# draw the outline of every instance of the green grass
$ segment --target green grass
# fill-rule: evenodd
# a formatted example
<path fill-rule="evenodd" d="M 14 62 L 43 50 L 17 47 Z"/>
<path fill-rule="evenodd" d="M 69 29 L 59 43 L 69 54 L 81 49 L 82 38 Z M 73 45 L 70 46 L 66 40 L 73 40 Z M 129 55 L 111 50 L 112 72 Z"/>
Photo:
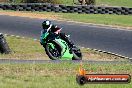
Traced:
<path fill-rule="evenodd" d="M 98 5 L 102 5 L 113 6 L 119 6 L 132 7 L 132 0 L 96 0 L 96 4 Z"/>
<path fill-rule="evenodd" d="M 100 6 L 104 5 L 105 6 L 119 6 L 132 7 L 132 0 L 96 0 L 96 5 Z M 62 2 L 67 5 L 73 5 L 73 0 L 63 0 Z M 75 0 L 76 2 L 78 1 L 76 0 Z"/>
<path fill-rule="evenodd" d="M 119 6 L 132 7 L 132 0 L 96 0 L 96 5 L 101 6 L 103 5 L 108 6 Z M 73 0 L 60 0 L 61 3 L 67 5 L 74 5 L 73 2 Z M 19 3 L 23 0 L 15 0 L 15 3 Z M 78 0 L 75 0 L 75 2 L 78 2 Z"/>
<path fill-rule="evenodd" d="M 110 25 L 117 26 L 128 27 L 132 27 L 132 21 L 131 23 L 132 19 L 132 16 L 130 15 L 123 15 L 107 14 L 86 14 L 70 13 L 62 13 L 46 12 L 41 12 L 35 11 L 37 12 L 22 11 L 25 13 L 32 13 L 37 14 L 35 13 L 40 14 L 47 14 L 45 15 L 50 14 L 48 15 L 57 17 L 56 20 L 62 20 L 67 21 L 65 20 L 71 21 L 75 21 L 89 23 L 99 24 Z M 15 11 L 7 10 L 6 11 L 14 12 Z"/>
<path fill-rule="evenodd" d="M 123 15 L 109 14 L 85 14 L 71 13 L 61 13 L 47 12 L 40 12 L 36 11 L 38 12 L 29 12 L 29 13 L 46 14 L 53 15 L 57 16 L 57 19 L 67 21 L 74 21 L 81 22 L 90 23 L 99 24 L 110 25 L 117 26 L 128 27 L 132 27 L 132 21 L 131 23 L 132 19 L 132 16 L 130 15 Z M 28 13 L 27 11 L 23 11 L 26 12 Z"/>
<path fill-rule="evenodd" d="M 1 59 L 2 58 L 6 58 L 9 59 L 7 58 L 22 59 L 41 59 L 39 58 L 44 59 L 42 58 L 47 59 L 48 59 L 48 58 L 45 53 L 43 48 L 38 41 L 34 41 L 34 40 L 29 38 L 25 39 L 13 37 L 6 37 L 7 43 L 8 41 L 9 46 L 12 51 L 12 53 L 8 55 L 2 54 L 0 54 Z"/>
<path fill-rule="evenodd" d="M 76 82 L 76 74 L 78 73 L 79 63 L 65 62 L 61 62 L 61 63 L 52 64 L 54 63 L 37 64 L 0 64 L 0 87 L 3 88 L 72 88 L 81 88 L 79 87 L 88 88 L 130 88 L 132 87 L 132 83 L 128 84 L 87 84 L 83 86 L 78 85 Z M 111 63 L 103 64 L 96 64 L 84 63 L 84 68 L 88 70 L 88 71 L 86 72 L 91 73 L 90 71 L 92 71 L 92 73 L 105 74 L 116 74 L 120 73 L 125 74 L 123 73 L 132 75 L 132 64 L 124 63 L 126 64 L 109 64 Z"/>
<path fill-rule="evenodd" d="M 123 26 L 127 27 L 128 26 L 132 27 L 132 22 L 131 24 L 132 18 L 132 16 L 130 15 L 115 15 L 101 14 L 81 14 L 73 13 L 75 14 L 71 13 L 65 13 L 67 14 L 63 13 L 59 13 L 62 17 L 63 18 L 69 20 L 82 22 L 89 23 L 101 24 L 110 25 Z"/>
<path fill-rule="evenodd" d="M 108 6 L 119 6 L 132 7 L 132 0 L 96 0 L 96 5 L 101 6 L 103 5 Z M 61 2 L 67 5 L 73 5 L 73 0 L 61 0 Z M 77 2 L 77 0 L 74 1 Z"/>
<path fill-rule="evenodd" d="M 110 25 L 117 26 L 128 27 L 132 27 L 132 21 L 131 23 L 132 19 L 132 16 L 130 15 L 123 15 L 107 14 L 86 14 L 70 13 L 62 13 L 46 12 L 37 12 L 39 11 L 33 12 L 24 11 L 22 12 L 28 13 L 32 13 L 37 14 L 35 13 L 40 14 L 46 14 L 46 15 L 48 14 L 52 16 L 56 16 L 58 18 L 56 19 L 67 21 L 74 21 L 81 22 L 90 23 L 99 24 Z M 10 11 L 12 10 L 8 10 L 6 11 Z"/>
<path fill-rule="evenodd" d="M 63 4 L 68 5 L 74 5 L 73 0 L 60 0 Z"/>

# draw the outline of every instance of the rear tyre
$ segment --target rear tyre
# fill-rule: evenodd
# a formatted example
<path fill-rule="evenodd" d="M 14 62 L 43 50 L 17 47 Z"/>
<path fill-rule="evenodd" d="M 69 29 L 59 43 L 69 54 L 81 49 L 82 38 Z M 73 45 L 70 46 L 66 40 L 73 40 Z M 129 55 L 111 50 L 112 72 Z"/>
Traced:
<path fill-rule="evenodd" d="M 47 55 L 48 55 L 51 60 L 58 60 L 62 58 L 60 58 L 61 56 L 61 46 L 55 42 L 53 40 L 52 42 L 48 42 L 45 46 L 45 50 Z M 53 45 L 54 47 L 55 48 L 52 47 Z"/>

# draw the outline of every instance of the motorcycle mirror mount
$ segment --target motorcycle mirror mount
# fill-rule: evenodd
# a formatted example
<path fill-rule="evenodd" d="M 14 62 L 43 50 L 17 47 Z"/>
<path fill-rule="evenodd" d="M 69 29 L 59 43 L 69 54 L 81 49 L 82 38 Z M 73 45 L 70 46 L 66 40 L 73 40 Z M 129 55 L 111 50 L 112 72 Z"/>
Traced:
<path fill-rule="evenodd" d="M 64 29 L 62 28 L 61 26 L 60 30 Z"/>
<path fill-rule="evenodd" d="M 70 38 L 70 35 L 66 35 L 66 37 Z"/>

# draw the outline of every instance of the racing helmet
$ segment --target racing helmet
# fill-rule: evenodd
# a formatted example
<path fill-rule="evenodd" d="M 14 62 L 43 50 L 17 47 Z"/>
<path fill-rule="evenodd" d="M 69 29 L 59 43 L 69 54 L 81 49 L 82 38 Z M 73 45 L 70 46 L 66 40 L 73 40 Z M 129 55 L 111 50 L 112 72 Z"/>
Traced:
<path fill-rule="evenodd" d="M 43 20 L 42 27 L 43 29 L 47 29 L 52 25 L 51 21 L 47 20 L 45 20 L 44 22 Z"/>

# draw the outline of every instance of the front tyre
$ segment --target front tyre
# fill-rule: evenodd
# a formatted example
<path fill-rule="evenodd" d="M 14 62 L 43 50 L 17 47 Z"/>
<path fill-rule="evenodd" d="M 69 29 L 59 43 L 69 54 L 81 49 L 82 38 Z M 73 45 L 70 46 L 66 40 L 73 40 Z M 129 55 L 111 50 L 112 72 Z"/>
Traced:
<path fill-rule="evenodd" d="M 75 46 L 72 50 L 73 57 L 72 60 L 82 60 L 82 55 L 81 50 L 77 47 Z"/>
<path fill-rule="evenodd" d="M 45 50 L 47 55 L 48 55 L 51 60 L 58 60 L 62 58 L 60 58 L 61 56 L 61 48 L 57 43 L 53 42 L 48 42 L 45 46 Z"/>

